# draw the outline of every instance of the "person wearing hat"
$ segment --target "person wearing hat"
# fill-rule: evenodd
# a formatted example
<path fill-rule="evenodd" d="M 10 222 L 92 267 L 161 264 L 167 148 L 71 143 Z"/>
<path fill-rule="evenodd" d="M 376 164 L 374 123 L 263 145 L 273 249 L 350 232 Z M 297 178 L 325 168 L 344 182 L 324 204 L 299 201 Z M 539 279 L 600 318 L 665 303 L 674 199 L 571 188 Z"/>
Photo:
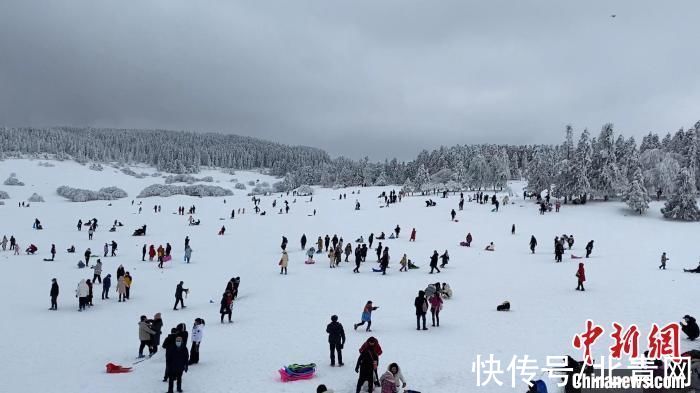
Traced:
<path fill-rule="evenodd" d="M 150 327 L 146 316 L 142 315 L 138 324 L 139 330 L 139 341 L 140 339 L 139 353 L 138 358 L 144 358 L 143 352 L 144 348 L 149 347 L 149 353 L 151 348 L 152 336 L 157 333 Z"/>
<path fill-rule="evenodd" d="M 342 324 L 338 322 L 338 316 L 334 314 L 331 318 L 331 322 L 327 326 L 326 331 L 328 334 L 328 340 L 330 347 L 330 354 L 331 366 L 334 367 L 335 365 L 335 355 L 337 351 L 338 363 L 339 367 L 344 365 L 342 358 L 342 351 L 345 341 L 345 335 L 344 330 Z"/>
<path fill-rule="evenodd" d="M 316 392 L 317 393 L 334 393 L 334 391 L 327 388 L 326 385 L 322 384 L 321 384 L 317 387 Z"/>
<path fill-rule="evenodd" d="M 175 337 L 173 345 L 169 345 L 166 349 L 166 372 L 168 379 L 168 393 L 173 393 L 173 387 L 175 381 L 177 392 L 182 392 L 182 378 L 183 372 L 188 372 L 188 366 L 189 354 L 185 342 L 181 336 Z"/>

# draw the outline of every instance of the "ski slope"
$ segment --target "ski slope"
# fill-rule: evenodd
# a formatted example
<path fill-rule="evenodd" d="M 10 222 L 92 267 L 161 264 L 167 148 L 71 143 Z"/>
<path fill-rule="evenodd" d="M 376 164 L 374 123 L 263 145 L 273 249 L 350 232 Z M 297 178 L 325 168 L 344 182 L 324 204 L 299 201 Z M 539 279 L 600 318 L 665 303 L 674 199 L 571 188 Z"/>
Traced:
<path fill-rule="evenodd" d="M 254 215 L 252 203 L 244 191 L 234 190 L 231 178 L 274 182 L 270 177 L 251 172 L 238 172 L 234 176 L 210 169 L 195 176 L 212 176 L 220 183 L 207 183 L 231 189 L 236 195 L 224 198 L 177 197 L 136 199 L 137 192 L 163 178 L 136 179 L 107 166 L 100 173 L 73 162 L 52 162 L 56 167 L 40 167 L 37 160 L 13 159 L 0 162 L 0 180 L 15 172 L 26 187 L 0 186 L 12 196 L 0 210 L 0 235 L 14 235 L 23 251 L 31 242 L 40 248 L 35 256 L 0 251 L 0 268 L 5 278 L 0 286 L 0 337 L 0 351 L 5 359 L 0 387 L 1 392 L 163 392 L 164 351 L 136 366 L 131 374 L 106 375 L 104 367 L 107 362 L 129 365 L 137 358 L 139 316 L 162 312 L 164 337 L 180 321 L 190 326 L 196 316 L 207 320 L 200 362 L 183 377 L 184 392 L 313 392 L 320 382 L 339 393 L 354 392 L 357 375 L 353 370 L 360 345 L 371 335 L 378 338 L 384 351 L 379 364 L 380 375 L 392 361 L 399 363 L 411 389 L 425 393 L 526 391 L 522 385 L 511 390 L 509 376 L 503 376 L 504 385 L 476 388 L 471 366 L 477 355 L 493 354 L 507 366 L 513 355 L 534 357 L 543 368 L 545 356 L 571 354 L 579 360 L 582 354 L 571 347 L 572 336 L 583 331 L 585 320 L 590 318 L 610 331 L 612 322 L 639 325 L 643 339 L 653 323 L 666 324 L 689 314 L 698 317 L 699 275 L 682 273 L 682 268 L 697 267 L 700 224 L 663 221 L 659 202 L 652 202 L 648 215 L 636 216 L 618 202 L 593 202 L 583 207 L 563 205 L 560 213 L 539 214 L 533 201 L 522 201 L 521 184 L 511 184 L 516 195 L 495 214 L 489 206 L 466 202 L 455 223 L 450 221 L 450 209 L 457 209 L 459 194 L 445 199 L 433 196 L 438 206 L 425 209 L 424 197 L 409 197 L 388 208 L 381 208 L 377 195 L 390 187 L 339 190 L 318 189 L 311 203 L 308 197 L 261 196 L 265 216 Z M 390 248 L 390 269 L 386 276 L 371 272 L 376 254 L 371 250 L 359 274 L 352 274 L 353 262 L 329 270 L 326 253 L 316 255 L 316 265 L 306 265 L 298 241 L 304 232 L 311 247 L 319 236 L 338 234 L 346 242 L 384 231 L 388 236 L 397 224 L 402 227 L 401 238 L 382 242 Z M 92 278 L 92 270 L 75 267 L 87 247 L 99 258 L 105 241 L 119 243 L 118 256 L 103 258 L 103 275 L 113 274 L 111 300 L 100 301 L 101 285 L 94 286 L 94 307 L 79 314 L 74 291 L 80 279 Z M 455 297 L 445 301 L 440 327 L 416 332 L 413 301 L 418 291 L 437 281 L 450 283 Z M 130 197 L 115 201 L 72 203 L 54 193 L 60 185 L 91 189 L 115 185 L 126 190 Z M 332 314 L 337 314 L 347 333 L 343 368 L 330 368 L 325 328 Z M 219 324 L 219 302 L 229 277 L 241 276 L 239 296 L 233 307 L 233 324 Z M 281 383 L 276 370 L 287 363 L 318 363 L 317 376 L 309 381 Z M 173 261 L 160 271 L 154 263 L 140 262 L 142 244 L 166 245 L 173 245 Z M 569 254 L 583 255 L 586 242 L 595 239 L 595 250 L 586 263 L 586 293 L 575 291 L 577 262 Z M 117 303 L 115 272 L 121 263 L 134 278 L 129 302 Z M 352 330 L 367 299 L 380 308 L 373 314 L 373 333 Z M 559 264 L 554 263 L 553 238 L 564 233 L 575 235 L 576 243 Z M 429 275 L 428 260 L 434 249 L 441 254 L 448 249 L 452 259 L 441 274 Z M 173 311 L 175 285 L 182 279 L 190 290 L 185 310 Z M 282 234 L 289 238 L 289 274 L 281 277 L 278 267 Z M 97 217 L 100 225 L 92 241 L 75 227 L 78 220 Z M 48 311 L 50 279 L 56 277 L 61 289 L 58 312 Z M 175 215 L 176 207 L 196 205 L 200 227 L 187 226 L 187 216 Z M 421 269 L 399 274 L 398 261 L 405 252 Z M 18 209 L 16 205 L 34 192 L 47 201 Z M 192 264 L 183 264 L 184 236 L 191 237 Z M 671 258 L 666 271 L 657 270 L 662 250 Z M 495 312 L 495 306 L 505 300 L 511 301 L 512 312 Z M 539 243 L 536 255 L 529 254 L 528 241 L 534 233 Z M 53 242 L 59 250 L 55 262 L 44 262 Z M 148 224 L 147 237 L 131 237 L 133 229 Z M 602 339 L 593 350 L 606 355 L 610 339 Z M 474 237 L 472 248 L 458 247 L 469 231 Z M 115 218 L 125 225 L 115 233 L 107 232 Z M 290 214 L 276 214 L 286 198 L 290 203 Z M 246 208 L 246 214 L 229 220 L 231 209 Z M 40 218 L 45 230 L 32 230 L 33 219 Z M 683 351 L 700 345 L 681 339 Z M 416 227 L 417 242 L 408 243 L 409 232 Z M 226 225 L 226 236 L 216 236 L 221 225 Z M 496 252 L 482 251 L 493 240 Z M 76 254 L 66 254 L 65 249 L 75 244 Z M 153 213 L 154 204 L 162 204 L 162 213 Z M 361 211 L 354 211 L 355 198 L 362 203 Z M 143 213 L 137 214 L 137 202 L 143 201 Z M 347 200 L 337 200 L 340 192 L 347 193 Z M 137 171 L 155 172 L 148 168 L 133 168 Z M 270 207 L 276 197 L 277 209 Z M 516 235 L 509 233 L 515 223 Z"/>

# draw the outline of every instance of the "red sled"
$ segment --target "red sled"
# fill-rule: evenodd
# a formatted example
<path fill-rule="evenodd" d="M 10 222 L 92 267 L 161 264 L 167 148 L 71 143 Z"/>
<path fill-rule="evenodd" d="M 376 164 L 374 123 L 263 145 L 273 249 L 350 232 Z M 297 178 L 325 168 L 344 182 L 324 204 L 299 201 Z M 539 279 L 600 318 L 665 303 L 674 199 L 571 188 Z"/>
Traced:
<path fill-rule="evenodd" d="M 106 364 L 106 372 L 110 374 L 125 373 L 131 372 L 133 368 L 129 367 L 125 367 L 111 363 Z"/>
<path fill-rule="evenodd" d="M 171 261 L 172 257 L 171 255 L 165 255 L 163 258 L 163 262 L 167 262 Z"/>
<path fill-rule="evenodd" d="M 572 253 L 571 255 L 571 259 L 582 259 L 582 257 L 573 255 Z"/>

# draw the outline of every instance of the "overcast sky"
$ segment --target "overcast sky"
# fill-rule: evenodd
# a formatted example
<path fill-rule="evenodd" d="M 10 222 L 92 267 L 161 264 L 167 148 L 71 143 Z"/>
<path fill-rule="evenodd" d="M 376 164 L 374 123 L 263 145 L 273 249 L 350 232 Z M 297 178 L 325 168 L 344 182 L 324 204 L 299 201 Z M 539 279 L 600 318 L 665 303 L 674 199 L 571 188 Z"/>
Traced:
<path fill-rule="evenodd" d="M 443 145 L 482 143 L 560 143 L 566 123 L 597 133 L 604 122 L 613 122 L 617 132 L 639 136 L 651 131 L 666 132 L 693 125 L 700 117 L 700 22 L 700 1 L 588 1 L 446 0 L 251 1 L 161 0 L 143 1 L 61 0 L 1 0 L 0 5 L 0 126 L 44 126 L 61 125 L 176 129 L 225 132 L 323 148 L 335 156 L 412 159 L 419 151 Z"/>

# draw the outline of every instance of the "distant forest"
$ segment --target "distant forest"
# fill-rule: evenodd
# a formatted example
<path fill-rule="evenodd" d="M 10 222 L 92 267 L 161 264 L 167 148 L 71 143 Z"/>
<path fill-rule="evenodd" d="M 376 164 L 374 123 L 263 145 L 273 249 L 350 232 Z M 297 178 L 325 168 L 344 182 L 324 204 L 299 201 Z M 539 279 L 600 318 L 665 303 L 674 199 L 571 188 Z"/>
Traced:
<path fill-rule="evenodd" d="M 270 174 L 285 178 L 276 186 L 277 190 L 292 189 L 304 184 L 331 187 L 369 185 L 396 185 L 410 191 L 503 189 L 509 180 L 525 178 L 531 191 L 548 190 L 553 196 L 570 199 L 625 197 L 635 180 L 644 193 L 668 195 L 675 191 L 678 174 L 686 168 L 694 185 L 698 184 L 700 157 L 699 141 L 700 125 L 699 121 L 691 128 L 664 135 L 649 133 L 638 143 L 634 138 L 615 135 L 612 124 L 605 124 L 595 137 L 584 129 L 576 138 L 573 127 L 568 126 L 562 133 L 562 143 L 555 145 L 459 145 L 423 151 L 414 159 L 407 162 L 390 159 L 380 162 L 371 162 L 367 159 L 331 158 L 324 150 L 302 146 L 290 146 L 249 137 L 224 134 L 157 130 L 103 129 L 83 128 L 0 128 L 0 157 L 52 155 L 58 159 L 69 159 L 84 163 L 97 162 L 139 163 L 152 165 L 160 171 L 179 174 L 196 173 L 203 167 L 242 169 L 266 168 Z"/>

